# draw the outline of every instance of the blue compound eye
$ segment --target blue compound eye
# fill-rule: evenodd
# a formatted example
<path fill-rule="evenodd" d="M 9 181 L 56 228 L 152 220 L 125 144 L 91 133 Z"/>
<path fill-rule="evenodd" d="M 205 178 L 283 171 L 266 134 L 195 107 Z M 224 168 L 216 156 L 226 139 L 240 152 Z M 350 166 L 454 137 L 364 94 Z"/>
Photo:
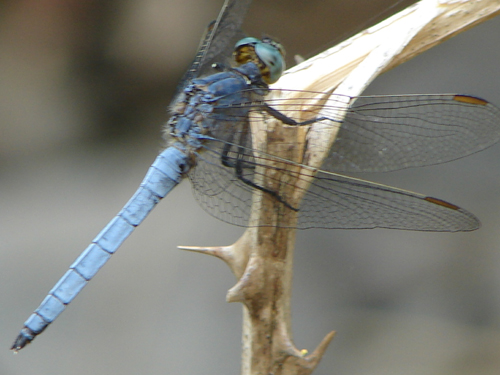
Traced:
<path fill-rule="evenodd" d="M 247 37 L 240 40 L 235 44 L 235 48 L 234 49 L 236 50 L 245 45 L 255 45 L 259 43 L 262 43 L 262 41 L 256 38 L 252 37 Z"/>
<path fill-rule="evenodd" d="M 281 50 L 277 48 L 274 44 L 270 44 L 265 42 L 260 41 L 255 47 L 256 54 L 259 58 L 268 68 L 270 72 L 269 83 L 273 83 L 277 81 L 281 76 L 285 68 L 285 64 L 284 57 Z"/>
<path fill-rule="evenodd" d="M 263 38 L 263 41 L 253 37 L 247 37 L 237 42 L 235 46 L 235 57 L 237 62 L 241 64 L 250 61 L 258 62 L 263 76 L 263 80 L 268 84 L 276 82 L 280 77 L 285 69 L 285 63 L 284 58 L 285 52 L 283 47 L 278 43 L 268 38 Z"/>

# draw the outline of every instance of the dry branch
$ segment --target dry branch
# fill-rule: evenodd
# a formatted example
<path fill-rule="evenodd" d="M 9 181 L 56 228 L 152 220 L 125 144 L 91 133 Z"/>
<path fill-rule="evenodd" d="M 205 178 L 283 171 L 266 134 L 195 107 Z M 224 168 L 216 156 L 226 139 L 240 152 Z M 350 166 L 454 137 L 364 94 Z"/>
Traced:
<path fill-rule="evenodd" d="M 237 283 L 227 294 L 227 302 L 242 302 L 244 306 L 242 375 L 268 374 L 279 375 L 310 374 L 318 364 L 334 334 L 330 332 L 311 354 L 298 350 L 293 344 L 290 320 L 290 304 L 295 231 L 282 227 L 292 226 L 296 221 L 296 213 L 261 191 L 255 191 L 254 210 L 251 219 L 253 225 L 267 225 L 249 228 L 235 244 L 226 247 L 208 248 L 182 247 L 186 249 L 216 256 L 224 260 L 238 279 Z M 328 104 L 330 93 L 358 96 L 375 77 L 450 37 L 500 13 L 500 2 L 496 0 L 441 0 L 423 0 L 379 24 L 366 30 L 333 48 L 290 69 L 274 87 L 283 89 L 322 91 L 324 95 L 317 98 L 318 102 Z M 325 122 L 315 123 L 307 133 L 300 127 L 287 126 L 275 121 L 263 121 L 252 128 L 254 145 L 258 150 L 309 165 L 299 173 L 313 176 L 315 169 L 319 167 L 336 135 L 335 127 Z M 293 197 L 292 205 L 299 204 L 302 194 L 295 193 L 307 187 L 307 182 L 294 191 L 279 191 L 282 196 Z M 280 176 L 264 176 L 259 183 L 272 189 L 281 188 L 270 185 L 280 180 Z M 327 114 L 339 118 L 351 102 L 346 101 L 338 114 Z M 293 149 L 281 147 L 283 143 L 296 145 Z M 268 173 L 277 173 L 270 168 Z"/>

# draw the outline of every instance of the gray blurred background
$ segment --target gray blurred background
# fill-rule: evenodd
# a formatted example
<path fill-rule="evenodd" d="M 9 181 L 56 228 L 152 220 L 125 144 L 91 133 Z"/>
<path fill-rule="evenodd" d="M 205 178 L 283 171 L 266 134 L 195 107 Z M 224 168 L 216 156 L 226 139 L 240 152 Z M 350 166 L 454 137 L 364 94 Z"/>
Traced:
<path fill-rule="evenodd" d="M 217 259 L 179 251 L 177 245 L 229 245 L 244 231 L 212 218 L 197 206 L 186 181 L 167 197 L 55 323 L 16 357 L 8 349 L 28 316 L 82 250 L 132 195 L 162 144 L 160 132 L 174 88 L 193 56 L 204 27 L 218 14 L 222 0 L 140 0 L 114 1 L 65 0 L 2 0 L 0 10 L 0 374 L 238 374 L 240 366 L 241 305 L 225 303 L 225 293 L 236 281 L 226 266 Z M 299 232 L 296 249 L 293 307 L 293 324 L 296 347 L 313 350 L 327 332 L 334 328 L 338 333 L 315 374 L 351 375 L 355 374 L 496 375 L 500 372 L 500 145 L 479 154 L 444 165 L 387 174 L 366 175 L 370 179 L 446 199 L 475 213 L 484 222 L 480 230 L 470 233 L 440 234 L 384 230 L 346 231 L 311 230 Z M 377 79 L 366 93 L 377 94 L 455 92 L 479 95 L 500 106 L 500 17 L 466 32 L 429 51 Z M 287 49 L 291 65 L 294 54 L 309 57 L 374 22 L 374 15 L 384 18 L 398 8 L 387 9 L 397 1 L 381 0 L 338 1 L 330 0 L 255 0 L 244 27 L 249 34 L 259 36 L 263 33 L 278 37 Z"/>

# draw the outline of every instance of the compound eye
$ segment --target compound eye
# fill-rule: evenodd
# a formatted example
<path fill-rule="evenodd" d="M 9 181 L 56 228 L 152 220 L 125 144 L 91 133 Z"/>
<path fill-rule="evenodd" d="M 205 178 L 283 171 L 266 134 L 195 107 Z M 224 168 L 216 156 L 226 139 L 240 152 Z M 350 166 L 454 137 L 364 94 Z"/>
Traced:
<path fill-rule="evenodd" d="M 262 62 L 268 67 L 270 74 L 269 83 L 275 83 L 280 78 L 282 74 L 285 69 L 285 64 L 284 57 L 281 51 L 275 44 L 271 44 L 263 42 L 259 42 L 261 43 L 256 44 L 255 49 L 257 55 Z"/>

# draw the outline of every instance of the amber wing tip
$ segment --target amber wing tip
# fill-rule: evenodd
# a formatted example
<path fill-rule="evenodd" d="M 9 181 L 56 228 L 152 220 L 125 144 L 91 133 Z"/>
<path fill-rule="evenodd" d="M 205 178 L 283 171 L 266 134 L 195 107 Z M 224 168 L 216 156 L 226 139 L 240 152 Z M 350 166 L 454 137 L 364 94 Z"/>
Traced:
<path fill-rule="evenodd" d="M 454 100 L 456 101 L 474 105 L 482 105 L 484 106 L 489 104 L 489 102 L 481 98 L 475 96 L 469 95 L 464 95 L 456 94 L 458 95 L 454 95 Z"/>

